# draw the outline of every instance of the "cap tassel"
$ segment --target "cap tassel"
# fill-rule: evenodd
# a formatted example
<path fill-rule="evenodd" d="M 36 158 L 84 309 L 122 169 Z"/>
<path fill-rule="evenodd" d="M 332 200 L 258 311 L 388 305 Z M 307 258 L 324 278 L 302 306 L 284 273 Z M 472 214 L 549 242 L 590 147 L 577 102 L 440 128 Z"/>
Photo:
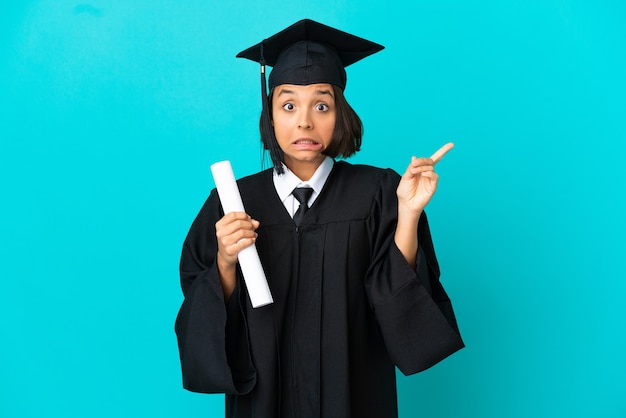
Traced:
<path fill-rule="evenodd" d="M 265 71 L 265 60 L 263 56 L 263 43 L 261 43 L 260 54 L 261 74 L 262 111 L 261 118 L 262 132 L 265 148 L 269 151 L 271 160 L 276 173 L 280 174 L 284 174 L 283 161 L 283 153 L 276 139 L 269 112 L 269 100 L 267 92 L 267 87 Z"/>

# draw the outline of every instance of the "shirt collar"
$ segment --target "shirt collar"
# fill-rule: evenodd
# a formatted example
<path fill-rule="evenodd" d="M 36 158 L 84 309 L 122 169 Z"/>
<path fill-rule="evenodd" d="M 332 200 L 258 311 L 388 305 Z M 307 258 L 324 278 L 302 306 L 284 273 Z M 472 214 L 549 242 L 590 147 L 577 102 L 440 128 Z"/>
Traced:
<path fill-rule="evenodd" d="M 334 160 L 327 156 L 316 170 L 311 179 L 307 181 L 303 181 L 296 176 L 296 175 L 283 164 L 284 174 L 278 175 L 274 170 L 273 177 L 274 185 L 280 200 L 284 202 L 286 198 L 290 196 L 293 190 L 297 187 L 307 186 L 313 188 L 314 192 L 312 198 L 313 200 L 320 193 L 331 171 L 334 164 Z"/>

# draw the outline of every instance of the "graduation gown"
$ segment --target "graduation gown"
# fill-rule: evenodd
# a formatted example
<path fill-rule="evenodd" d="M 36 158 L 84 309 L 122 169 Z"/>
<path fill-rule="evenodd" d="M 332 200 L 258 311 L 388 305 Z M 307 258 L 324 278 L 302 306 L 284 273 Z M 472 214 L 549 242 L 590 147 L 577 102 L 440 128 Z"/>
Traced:
<path fill-rule="evenodd" d="M 271 169 L 239 180 L 238 184 L 247 213 L 260 222 L 256 246 L 274 298 L 273 304 L 253 310 L 240 272 L 237 287 L 225 303 L 216 265 L 215 223 L 223 216 L 217 192 L 213 190 L 193 224 L 183 246 L 180 269 L 184 300 L 175 323 L 180 353 L 184 388 L 197 392 L 226 394 L 226 417 L 296 417 L 397 417 L 395 365 L 405 374 L 416 373 L 429 367 L 463 347 L 450 302 L 439 280 L 439 270 L 425 214 L 420 220 L 418 229 L 419 247 L 416 269 L 410 267 L 393 241 L 397 218 L 396 188 L 401 177 L 392 170 L 336 162 L 323 189 L 297 228 L 274 189 Z"/>

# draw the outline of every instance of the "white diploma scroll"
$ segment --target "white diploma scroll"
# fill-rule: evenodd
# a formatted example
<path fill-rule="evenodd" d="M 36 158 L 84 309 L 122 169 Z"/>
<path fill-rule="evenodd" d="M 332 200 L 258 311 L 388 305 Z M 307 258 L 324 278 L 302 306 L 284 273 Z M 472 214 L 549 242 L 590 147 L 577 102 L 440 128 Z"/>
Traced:
<path fill-rule="evenodd" d="M 238 259 L 253 308 L 261 307 L 273 303 L 273 299 L 257 251 L 256 246 L 253 244 L 239 252 Z M 211 170 L 222 206 L 225 214 L 232 212 L 245 212 L 243 204 L 230 162 L 228 161 L 222 161 L 211 165 Z"/>

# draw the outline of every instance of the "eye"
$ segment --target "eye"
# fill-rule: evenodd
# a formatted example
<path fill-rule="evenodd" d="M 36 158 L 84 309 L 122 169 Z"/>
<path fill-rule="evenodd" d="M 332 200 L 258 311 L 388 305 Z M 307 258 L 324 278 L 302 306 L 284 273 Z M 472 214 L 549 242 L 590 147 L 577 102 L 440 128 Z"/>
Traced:
<path fill-rule="evenodd" d="M 295 108 L 294 104 L 292 103 L 287 103 L 283 105 L 283 109 L 289 111 L 293 111 Z"/>
<path fill-rule="evenodd" d="M 316 110 L 320 111 L 325 112 L 329 110 L 329 106 L 328 105 L 323 103 L 320 103 L 316 105 Z"/>

